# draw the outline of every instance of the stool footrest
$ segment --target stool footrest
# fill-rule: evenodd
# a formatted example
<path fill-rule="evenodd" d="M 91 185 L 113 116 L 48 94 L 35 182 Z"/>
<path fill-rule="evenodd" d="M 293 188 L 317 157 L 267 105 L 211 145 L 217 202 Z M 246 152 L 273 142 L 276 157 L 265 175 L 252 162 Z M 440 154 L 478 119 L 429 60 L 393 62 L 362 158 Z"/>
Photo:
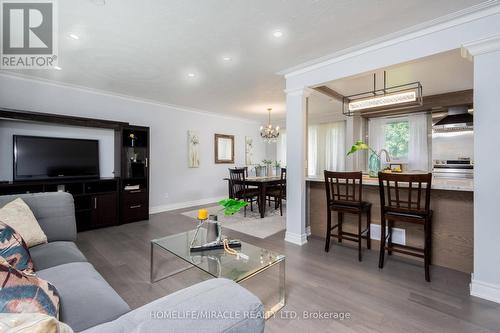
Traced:
<path fill-rule="evenodd" d="M 339 236 L 338 234 L 330 234 L 330 237 L 339 238 L 343 240 L 347 240 L 355 242 L 358 242 L 358 235 L 353 233 L 345 232 L 341 232 L 343 233 Z M 362 235 L 361 237 L 362 239 L 366 239 L 367 237 L 366 235 Z"/>
<path fill-rule="evenodd" d="M 424 249 L 405 245 L 396 244 L 392 244 L 392 246 L 385 246 L 385 250 L 396 252 L 404 254 L 421 258 L 424 258 Z"/>

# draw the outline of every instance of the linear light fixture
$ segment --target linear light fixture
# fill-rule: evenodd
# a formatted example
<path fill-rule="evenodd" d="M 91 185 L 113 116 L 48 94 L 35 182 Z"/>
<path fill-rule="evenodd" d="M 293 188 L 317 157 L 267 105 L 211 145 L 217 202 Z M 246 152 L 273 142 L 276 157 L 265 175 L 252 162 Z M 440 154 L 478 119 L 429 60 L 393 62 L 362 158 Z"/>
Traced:
<path fill-rule="evenodd" d="M 386 74 L 384 70 L 384 89 L 376 89 L 376 76 L 374 73 L 374 90 L 358 94 L 343 97 L 343 115 L 352 116 L 357 113 L 404 108 L 423 104 L 422 86 L 419 82 L 415 82 L 386 88 Z"/>

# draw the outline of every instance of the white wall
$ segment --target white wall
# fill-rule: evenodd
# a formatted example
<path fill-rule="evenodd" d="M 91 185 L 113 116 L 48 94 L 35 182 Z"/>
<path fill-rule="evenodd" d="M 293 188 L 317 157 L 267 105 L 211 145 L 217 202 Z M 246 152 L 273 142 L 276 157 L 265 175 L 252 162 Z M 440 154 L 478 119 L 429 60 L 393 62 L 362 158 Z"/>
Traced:
<path fill-rule="evenodd" d="M 266 158 L 266 144 L 260 140 L 258 128 L 260 124 L 252 121 L 215 115 L 203 112 L 198 112 L 109 94 L 6 75 L 0 75 L 0 107 L 16 109 L 122 121 L 136 125 L 149 126 L 151 130 L 151 175 L 150 204 L 152 212 L 211 202 L 227 195 L 227 185 L 222 179 L 227 176 L 229 164 L 214 164 L 214 133 L 235 135 L 235 164 L 239 166 L 244 165 L 245 136 L 250 136 L 254 138 L 255 145 L 254 160 L 259 161 Z M 187 130 L 198 130 L 200 137 L 200 167 L 191 169 L 187 167 Z M 67 128 L 43 128 L 53 135 L 69 135 Z M 11 167 L 2 161 L 0 175 L 10 174 Z M 98 138 L 102 134 L 96 132 L 88 137 Z M 84 135 L 80 128 L 74 132 Z M 10 136 L 9 132 L 5 132 L 3 136 Z M 0 131 L 4 133 L 4 128 L 0 126 Z"/>
<path fill-rule="evenodd" d="M 0 121 L 0 157 L 0 180 L 12 180 L 13 176 L 13 135 L 26 135 L 52 137 L 59 137 L 83 139 L 95 139 L 99 140 L 99 151 L 100 173 L 101 177 L 113 177 L 114 163 L 114 157 L 113 153 L 114 145 L 114 131 L 106 129 L 99 129 L 64 126 L 58 126 L 39 124 L 26 122 L 6 121 Z"/>

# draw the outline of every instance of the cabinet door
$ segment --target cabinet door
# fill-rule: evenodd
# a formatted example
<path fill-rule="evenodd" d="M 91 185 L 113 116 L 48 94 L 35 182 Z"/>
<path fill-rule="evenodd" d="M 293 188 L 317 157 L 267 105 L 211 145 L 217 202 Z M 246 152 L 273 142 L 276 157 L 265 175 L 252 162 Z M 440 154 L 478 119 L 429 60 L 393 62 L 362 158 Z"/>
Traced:
<path fill-rule="evenodd" d="M 110 193 L 106 194 L 101 194 L 92 196 L 92 226 L 108 226 L 117 224 L 117 207 L 118 209 L 117 195 L 114 193 Z"/>

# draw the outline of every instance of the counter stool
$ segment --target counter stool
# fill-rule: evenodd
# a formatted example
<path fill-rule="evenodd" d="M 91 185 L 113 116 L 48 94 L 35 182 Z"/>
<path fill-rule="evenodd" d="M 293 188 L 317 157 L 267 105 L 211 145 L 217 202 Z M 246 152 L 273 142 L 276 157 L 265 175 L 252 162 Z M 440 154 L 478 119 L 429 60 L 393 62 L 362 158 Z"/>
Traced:
<path fill-rule="evenodd" d="M 324 170 L 327 205 L 327 226 L 325 250 L 328 253 L 330 246 L 330 238 L 335 236 L 340 244 L 344 239 L 358 243 L 358 260 L 362 261 L 362 238 L 366 239 L 367 249 L 371 248 L 370 232 L 371 214 L 371 203 L 362 201 L 362 172 L 333 172 Z M 343 221 L 344 213 L 354 214 L 358 216 L 358 229 L 357 233 L 351 233 L 343 231 Z M 332 212 L 338 212 L 338 223 L 332 227 Z M 367 225 L 366 229 L 362 230 L 362 214 L 366 212 L 367 220 Z M 332 234 L 332 230 L 337 229 L 337 234 Z"/>
<path fill-rule="evenodd" d="M 424 259 L 425 275 L 426 281 L 430 282 L 430 276 L 429 269 L 431 258 L 432 210 L 430 210 L 430 199 L 432 174 L 394 174 L 378 172 L 381 209 L 381 238 L 380 247 L 379 268 L 383 268 L 384 264 L 385 249 L 391 256 L 393 251 L 404 254 L 417 257 Z M 418 224 L 424 226 L 424 248 L 419 248 L 392 243 L 392 230 L 395 221 L 400 222 Z M 388 233 L 386 236 L 386 225 L 388 228 Z"/>

